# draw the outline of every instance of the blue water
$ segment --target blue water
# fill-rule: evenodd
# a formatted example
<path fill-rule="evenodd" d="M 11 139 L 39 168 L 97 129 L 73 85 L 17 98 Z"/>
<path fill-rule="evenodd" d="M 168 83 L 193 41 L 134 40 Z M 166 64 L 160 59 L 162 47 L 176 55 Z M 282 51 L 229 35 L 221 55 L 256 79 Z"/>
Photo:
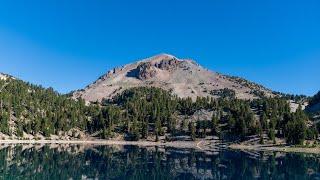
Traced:
<path fill-rule="evenodd" d="M 78 145 L 68 146 L 43 146 L 39 145 L 35 146 L 12 146 L 6 147 L 2 144 L 0 152 L 0 179 L 126 179 L 218 179 L 295 179 L 299 180 L 308 179 L 320 179 L 320 156 L 307 154 L 250 152 L 230 151 L 222 150 L 218 152 L 201 152 L 194 150 L 186 149 L 164 148 L 148 147 L 150 148 L 141 148 L 134 146 L 82 146 Z"/>

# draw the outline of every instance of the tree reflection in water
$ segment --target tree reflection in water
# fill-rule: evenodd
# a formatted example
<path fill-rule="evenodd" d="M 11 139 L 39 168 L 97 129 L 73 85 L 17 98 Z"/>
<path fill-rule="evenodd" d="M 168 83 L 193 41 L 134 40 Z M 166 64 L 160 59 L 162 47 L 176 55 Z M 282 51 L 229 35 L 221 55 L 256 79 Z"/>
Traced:
<path fill-rule="evenodd" d="M 0 179 L 300 179 L 309 179 L 320 178 L 320 165 L 319 156 L 315 155 L 305 154 L 263 153 L 248 153 L 232 151 L 210 152 L 200 152 L 195 150 L 167 148 L 158 148 L 154 147 L 146 148 L 141 148 L 134 146 L 82 146 L 78 145 L 70 146 L 62 145 L 53 147 L 45 146 L 33 146 L 1 146 L 0 155 Z"/>

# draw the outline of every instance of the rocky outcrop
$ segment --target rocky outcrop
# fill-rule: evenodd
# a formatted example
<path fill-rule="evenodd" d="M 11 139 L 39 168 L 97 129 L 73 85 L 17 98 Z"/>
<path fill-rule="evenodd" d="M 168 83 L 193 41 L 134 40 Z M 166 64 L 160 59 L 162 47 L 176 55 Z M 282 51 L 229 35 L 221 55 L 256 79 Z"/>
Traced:
<path fill-rule="evenodd" d="M 176 67 L 177 68 L 181 61 L 179 61 L 174 58 L 170 59 L 167 59 L 159 61 L 152 62 L 143 62 L 139 64 L 136 70 L 136 77 L 141 80 L 147 80 L 156 77 L 158 73 L 163 73 L 159 70 L 166 71 L 172 72 Z"/>
<path fill-rule="evenodd" d="M 137 68 L 137 78 L 141 80 L 146 80 L 152 78 L 154 78 L 155 77 L 157 72 L 154 66 L 152 66 L 150 62 L 143 62 L 145 63 L 141 63 Z"/>
<path fill-rule="evenodd" d="M 177 67 L 178 67 L 179 63 L 180 65 L 181 63 L 182 62 L 174 58 L 173 59 L 167 60 L 162 60 L 159 62 L 155 64 L 155 68 L 156 67 L 162 70 L 166 70 L 168 71 L 172 70 Z"/>

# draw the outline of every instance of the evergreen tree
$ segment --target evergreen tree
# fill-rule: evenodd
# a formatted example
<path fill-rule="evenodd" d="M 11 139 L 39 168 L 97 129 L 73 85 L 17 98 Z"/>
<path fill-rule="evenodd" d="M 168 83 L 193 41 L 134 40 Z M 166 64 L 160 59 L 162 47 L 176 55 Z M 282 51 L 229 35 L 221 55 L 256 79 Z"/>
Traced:
<path fill-rule="evenodd" d="M 219 131 L 219 121 L 218 117 L 214 114 L 213 114 L 211 122 L 211 129 L 212 135 L 218 135 Z"/>
<path fill-rule="evenodd" d="M 189 128 L 190 136 L 193 141 L 196 139 L 196 130 L 195 126 L 193 122 L 190 122 L 189 124 Z"/>
<path fill-rule="evenodd" d="M 157 119 L 155 123 L 155 130 L 156 142 L 160 141 L 159 140 L 159 136 L 161 132 L 161 124 L 160 117 L 157 117 Z"/>

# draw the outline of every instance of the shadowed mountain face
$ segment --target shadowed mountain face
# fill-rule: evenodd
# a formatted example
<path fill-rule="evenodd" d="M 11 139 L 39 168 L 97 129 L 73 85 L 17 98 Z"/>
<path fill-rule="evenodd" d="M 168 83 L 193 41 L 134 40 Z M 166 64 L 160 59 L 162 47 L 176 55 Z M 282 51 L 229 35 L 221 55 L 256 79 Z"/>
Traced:
<path fill-rule="evenodd" d="M 320 114 L 320 90 L 317 94 L 312 97 L 309 103 L 309 107 L 308 105 L 307 110 L 309 112 L 316 113 Z"/>
<path fill-rule="evenodd" d="M 158 87 L 171 92 L 181 98 L 190 97 L 195 100 L 198 97 L 207 97 L 207 96 L 216 98 L 222 96 L 226 93 L 234 94 L 238 99 L 254 99 L 263 96 L 273 96 L 273 93 L 269 90 L 261 86 L 243 79 L 224 75 L 206 69 L 197 64 L 195 61 L 187 59 L 179 59 L 171 55 L 163 54 L 132 63 L 119 68 L 115 68 L 99 78 L 99 79 L 82 90 L 76 91 L 73 95 L 74 99 L 80 97 L 87 101 L 101 101 L 103 98 L 110 99 L 125 90 L 134 87 Z"/>

